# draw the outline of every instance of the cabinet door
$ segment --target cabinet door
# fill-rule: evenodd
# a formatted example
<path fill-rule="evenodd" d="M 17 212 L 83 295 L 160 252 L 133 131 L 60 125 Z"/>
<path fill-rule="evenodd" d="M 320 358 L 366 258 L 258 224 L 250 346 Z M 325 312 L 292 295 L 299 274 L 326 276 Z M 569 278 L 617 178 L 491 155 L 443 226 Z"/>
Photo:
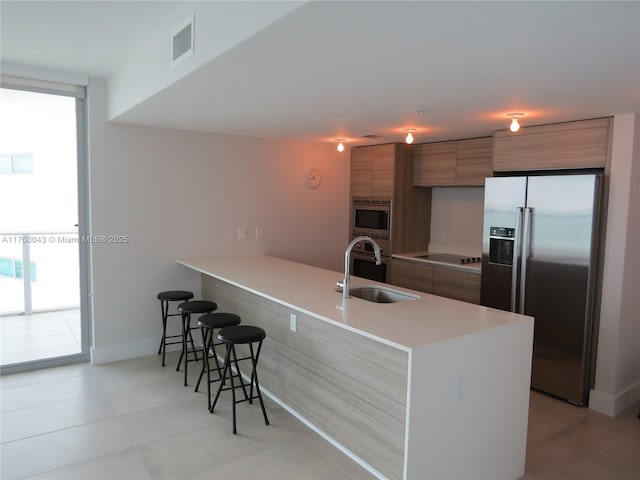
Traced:
<path fill-rule="evenodd" d="M 427 144 L 415 145 L 414 147 L 413 186 L 450 186 L 455 185 L 456 167 L 456 152 L 457 150 L 456 141 Z"/>
<path fill-rule="evenodd" d="M 479 274 L 441 267 L 434 267 L 433 278 L 433 293 L 445 297 L 476 304 L 480 304 L 480 281 L 481 277 Z"/>
<path fill-rule="evenodd" d="M 372 159 L 373 147 L 357 147 L 351 149 L 351 196 L 361 196 L 370 197 L 372 194 Z"/>
<path fill-rule="evenodd" d="M 391 258 L 390 284 L 427 293 L 432 293 L 433 270 L 433 266 L 427 263 L 400 259 Z"/>
<path fill-rule="evenodd" d="M 491 177 L 493 168 L 493 137 L 485 137 L 457 141 L 457 148 L 456 175 L 455 184 L 459 186 L 484 186 L 484 181 L 485 177 Z"/>
<path fill-rule="evenodd" d="M 391 144 L 373 146 L 372 157 L 372 172 L 371 195 L 374 197 L 393 197 L 394 178 L 395 145 Z"/>
<path fill-rule="evenodd" d="M 519 132 L 514 134 L 507 130 L 495 132 L 493 171 L 518 171 L 564 169 L 591 168 L 599 168 L 604 167 L 608 156 L 611 122 L 610 118 L 597 119 L 521 128 Z"/>

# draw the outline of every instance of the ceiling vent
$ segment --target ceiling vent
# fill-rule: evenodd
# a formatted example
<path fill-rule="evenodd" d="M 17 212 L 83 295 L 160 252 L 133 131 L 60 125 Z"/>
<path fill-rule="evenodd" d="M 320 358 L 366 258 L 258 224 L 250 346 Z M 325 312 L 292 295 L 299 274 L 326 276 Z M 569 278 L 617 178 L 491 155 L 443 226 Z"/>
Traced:
<path fill-rule="evenodd" d="M 363 133 L 362 138 L 366 138 L 373 139 L 382 137 L 382 135 L 375 134 L 369 133 L 371 134 L 364 134 Z"/>
<path fill-rule="evenodd" d="M 194 15 L 193 13 L 176 28 L 172 31 L 171 48 L 171 66 L 173 67 L 192 55 L 194 52 Z"/>

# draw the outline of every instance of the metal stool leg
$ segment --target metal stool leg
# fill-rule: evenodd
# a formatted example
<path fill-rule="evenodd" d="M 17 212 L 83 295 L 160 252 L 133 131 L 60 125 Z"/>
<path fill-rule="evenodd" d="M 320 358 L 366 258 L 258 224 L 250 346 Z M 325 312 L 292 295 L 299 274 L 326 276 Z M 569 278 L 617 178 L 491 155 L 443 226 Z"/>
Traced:
<path fill-rule="evenodd" d="M 240 370 L 236 354 L 235 348 L 236 347 L 232 348 L 232 352 L 236 369 L 237 375 L 239 379 L 241 388 L 242 388 L 244 395 L 245 399 L 250 401 L 250 397 L 247 394 L 245 384 L 242 378 L 241 370 Z M 231 375 L 233 375 L 232 372 Z"/>
<path fill-rule="evenodd" d="M 230 370 L 230 378 L 232 397 L 232 408 L 233 430 L 233 434 L 237 434 L 236 423 L 236 402 L 235 389 L 232 372 Z M 232 344 L 227 344 L 227 348 L 232 351 L 235 359 L 235 346 Z"/>
<path fill-rule="evenodd" d="M 211 383 L 216 380 L 211 381 L 211 372 L 209 350 L 213 350 L 213 357 L 216 363 L 216 370 L 218 374 L 218 380 L 223 382 L 222 371 L 218 358 L 216 350 L 215 352 L 214 333 L 215 329 L 201 327 L 203 339 L 204 339 L 203 352 L 203 361 L 201 370 L 195 390 L 197 393 L 203 376 L 206 370 L 207 378 L 207 386 L 208 408 L 211 409 Z"/>
<path fill-rule="evenodd" d="M 227 348 L 224 361 L 223 376 L 214 400 L 210 408 L 210 413 L 213 413 L 221 392 L 223 388 L 226 377 L 228 370 L 230 373 L 230 359 L 231 351 L 227 343 Z"/>
<path fill-rule="evenodd" d="M 207 372 L 208 379 L 209 381 L 209 364 L 208 360 L 209 358 L 208 351 L 209 333 L 208 331 L 214 329 L 206 329 L 203 327 L 201 327 L 201 334 L 203 338 L 203 361 L 201 369 L 196 386 L 194 390 L 196 392 L 198 392 L 200 383 L 206 369 Z"/>
<path fill-rule="evenodd" d="M 262 339 L 258 345 L 257 351 L 255 357 L 253 353 L 253 344 L 250 344 L 251 357 L 252 361 L 251 391 L 251 395 L 250 399 L 254 398 L 253 397 L 253 384 L 255 380 L 256 393 L 260 403 L 266 425 L 269 425 L 269 422 L 264 404 L 260 390 L 259 385 L 257 374 L 257 365 L 260 352 L 262 344 Z"/>
<path fill-rule="evenodd" d="M 180 365 L 183 358 L 184 358 L 184 386 L 187 386 L 188 357 L 187 352 L 187 341 L 188 331 L 190 324 L 190 313 L 183 313 L 182 316 L 183 330 L 182 334 L 183 338 L 183 347 L 182 351 L 178 365 L 177 370 L 179 370 Z"/>
<path fill-rule="evenodd" d="M 163 333 L 158 351 L 158 355 L 162 354 L 162 365 L 164 368 L 165 364 L 166 342 L 167 315 L 168 313 L 168 308 L 169 302 L 165 300 L 161 300 L 161 305 L 163 328 Z"/>

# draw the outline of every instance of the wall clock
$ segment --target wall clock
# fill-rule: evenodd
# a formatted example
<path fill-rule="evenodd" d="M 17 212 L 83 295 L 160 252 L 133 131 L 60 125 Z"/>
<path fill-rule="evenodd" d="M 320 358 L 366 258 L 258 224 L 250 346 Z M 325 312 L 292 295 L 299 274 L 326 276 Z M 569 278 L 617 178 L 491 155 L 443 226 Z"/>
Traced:
<path fill-rule="evenodd" d="M 321 178 L 319 170 L 316 168 L 310 168 L 305 175 L 305 185 L 309 188 L 316 188 L 320 185 Z"/>

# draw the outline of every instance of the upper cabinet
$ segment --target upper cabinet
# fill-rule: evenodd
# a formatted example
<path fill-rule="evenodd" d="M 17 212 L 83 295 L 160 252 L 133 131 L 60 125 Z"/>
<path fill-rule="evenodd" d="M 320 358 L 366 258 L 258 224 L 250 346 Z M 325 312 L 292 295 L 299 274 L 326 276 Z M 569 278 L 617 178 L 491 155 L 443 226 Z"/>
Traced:
<path fill-rule="evenodd" d="M 351 196 L 358 197 L 392 197 L 394 192 L 394 171 L 396 152 L 396 144 L 379 145 L 353 148 L 351 152 Z"/>
<path fill-rule="evenodd" d="M 484 186 L 484 178 L 492 175 L 492 160 L 493 140 L 492 136 L 479 138 L 414 145 L 413 185 L 418 186 Z"/>
<path fill-rule="evenodd" d="M 496 131 L 494 137 L 494 149 L 493 170 L 497 172 L 564 169 L 603 168 L 608 157 L 610 146 L 610 133 L 612 126 L 612 118 L 596 119 L 528 127 L 521 128 L 516 134 L 506 130 Z"/>
<path fill-rule="evenodd" d="M 456 186 L 484 186 L 485 177 L 492 177 L 493 141 L 492 137 L 483 137 L 457 141 L 456 172 Z"/>
<path fill-rule="evenodd" d="M 455 185 L 457 141 L 414 145 L 413 184 L 417 186 L 432 186 Z"/>

